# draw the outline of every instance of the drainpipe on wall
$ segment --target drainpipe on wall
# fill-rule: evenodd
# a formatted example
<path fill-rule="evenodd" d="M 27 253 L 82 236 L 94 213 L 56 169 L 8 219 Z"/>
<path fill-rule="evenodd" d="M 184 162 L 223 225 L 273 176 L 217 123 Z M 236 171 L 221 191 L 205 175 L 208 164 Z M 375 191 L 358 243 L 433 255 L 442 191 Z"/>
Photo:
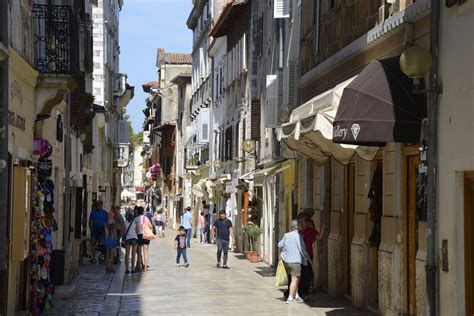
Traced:
<path fill-rule="evenodd" d="M 8 58 L 6 57 L 4 61 L 0 61 L 0 284 L 7 285 L 7 260 L 8 238 L 7 234 L 8 216 L 8 177 L 9 173 L 8 154 Z M 0 41 L 6 49 L 9 45 L 8 16 L 8 0 L 0 0 Z M 7 300 L 7 286 L 0 286 L 0 314 L 6 314 Z"/>
<path fill-rule="evenodd" d="M 68 251 L 70 244 L 70 230 L 71 208 L 71 200 L 70 179 L 71 157 L 71 124 L 70 126 L 71 118 L 71 96 L 69 92 L 66 97 L 67 102 L 65 118 L 66 133 L 66 137 L 64 139 L 65 144 L 64 149 L 64 162 L 65 160 L 64 169 L 64 192 L 63 215 L 63 249 L 65 250 L 67 258 L 69 255 Z M 70 260 L 67 259 L 64 273 L 69 271 Z M 65 274 L 64 279 L 66 283 L 69 283 L 69 276 Z"/>
<path fill-rule="evenodd" d="M 427 262 L 425 267 L 429 315 L 433 316 L 437 314 L 438 291 L 437 286 L 437 257 L 436 250 L 437 228 L 437 175 L 438 129 L 438 118 L 439 84 L 438 70 L 439 60 L 439 38 L 440 0 L 431 0 L 431 21 L 430 44 L 430 49 L 433 60 L 429 83 L 429 100 L 428 123 L 428 147 L 427 158 L 428 162 L 427 197 Z"/>

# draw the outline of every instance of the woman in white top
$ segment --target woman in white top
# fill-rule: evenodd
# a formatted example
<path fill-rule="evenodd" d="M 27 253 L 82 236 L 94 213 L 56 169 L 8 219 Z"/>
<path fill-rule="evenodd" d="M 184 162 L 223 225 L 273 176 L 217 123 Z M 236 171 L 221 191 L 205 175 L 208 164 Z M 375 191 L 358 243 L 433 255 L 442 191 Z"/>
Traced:
<path fill-rule="evenodd" d="M 125 224 L 126 229 L 124 237 L 126 250 L 125 261 L 126 273 L 134 272 L 136 258 L 136 254 L 138 242 L 138 236 L 137 238 L 138 229 L 138 225 L 136 221 L 134 221 L 133 213 L 127 213 L 126 217 Z M 129 270 L 130 251 L 132 254 L 131 270 Z"/>
<path fill-rule="evenodd" d="M 152 224 L 147 216 L 144 215 L 144 211 L 143 207 L 138 207 L 137 210 L 138 215 L 135 219 L 135 221 L 138 226 L 137 236 L 138 238 L 138 258 L 136 268 L 135 270 L 138 272 L 142 270 L 146 272 L 148 267 L 148 247 L 150 243 L 150 240 L 144 239 L 143 236 L 143 225 L 148 225 L 152 229 Z"/>

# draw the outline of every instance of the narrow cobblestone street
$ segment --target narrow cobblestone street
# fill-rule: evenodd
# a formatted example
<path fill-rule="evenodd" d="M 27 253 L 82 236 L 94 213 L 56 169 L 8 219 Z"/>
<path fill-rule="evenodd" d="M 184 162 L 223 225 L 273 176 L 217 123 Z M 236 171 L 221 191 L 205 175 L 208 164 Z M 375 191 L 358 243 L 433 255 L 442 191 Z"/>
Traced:
<path fill-rule="evenodd" d="M 106 275 L 102 266 L 96 265 L 84 265 L 75 281 L 76 293 L 70 300 L 55 300 L 55 308 L 46 315 L 197 315 L 209 315 L 213 314 L 230 315 L 327 315 L 367 315 L 365 313 L 353 308 L 346 302 L 333 299 L 324 294 L 314 294 L 306 304 L 287 304 L 280 299 L 282 295 L 280 291 L 274 287 L 274 279 L 265 263 L 253 264 L 241 258 L 241 254 L 229 253 L 229 270 L 215 269 L 215 245 L 199 245 L 196 239 L 192 240 L 193 248 L 188 250 L 189 268 L 175 267 L 175 251 L 172 246 L 175 232 L 168 229 L 166 237 L 152 242 L 150 250 L 150 270 L 146 273 L 125 275 L 123 262 L 115 275 Z"/>

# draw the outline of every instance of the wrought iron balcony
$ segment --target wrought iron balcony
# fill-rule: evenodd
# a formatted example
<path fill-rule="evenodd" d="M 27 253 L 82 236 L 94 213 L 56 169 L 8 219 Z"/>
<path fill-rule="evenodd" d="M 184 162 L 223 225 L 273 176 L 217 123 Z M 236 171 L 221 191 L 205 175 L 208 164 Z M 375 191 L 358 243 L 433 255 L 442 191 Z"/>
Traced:
<path fill-rule="evenodd" d="M 36 4 L 33 8 L 33 12 L 35 28 L 35 65 L 38 71 L 43 74 L 68 75 L 74 75 L 79 72 L 80 48 L 79 49 L 80 39 L 80 26 L 78 17 L 75 15 L 71 6 L 63 5 L 40 5 Z"/>

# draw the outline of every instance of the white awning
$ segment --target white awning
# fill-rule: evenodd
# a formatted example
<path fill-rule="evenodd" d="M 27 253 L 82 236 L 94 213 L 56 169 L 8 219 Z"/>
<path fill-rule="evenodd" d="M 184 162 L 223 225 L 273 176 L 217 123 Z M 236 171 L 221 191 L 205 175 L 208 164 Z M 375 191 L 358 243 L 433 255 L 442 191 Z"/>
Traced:
<path fill-rule="evenodd" d="M 319 95 L 292 111 L 289 122 L 283 124 L 278 133 L 278 139 L 286 144 L 289 148 L 302 154 L 312 159 L 319 165 L 323 165 L 329 157 L 333 157 L 341 163 L 347 164 L 351 159 L 355 152 L 362 158 L 368 160 L 372 160 L 377 152 L 379 147 L 365 147 L 353 145 L 337 144 L 332 142 L 333 134 L 333 123 L 344 88 L 356 77 L 354 77 Z"/>
<path fill-rule="evenodd" d="M 278 173 L 282 172 L 291 167 L 293 163 L 292 159 L 288 160 L 286 160 L 278 162 L 269 167 L 258 170 L 255 170 L 253 175 L 254 177 L 254 183 L 257 187 L 258 186 L 264 185 L 263 184 L 265 177 L 271 176 Z"/>

